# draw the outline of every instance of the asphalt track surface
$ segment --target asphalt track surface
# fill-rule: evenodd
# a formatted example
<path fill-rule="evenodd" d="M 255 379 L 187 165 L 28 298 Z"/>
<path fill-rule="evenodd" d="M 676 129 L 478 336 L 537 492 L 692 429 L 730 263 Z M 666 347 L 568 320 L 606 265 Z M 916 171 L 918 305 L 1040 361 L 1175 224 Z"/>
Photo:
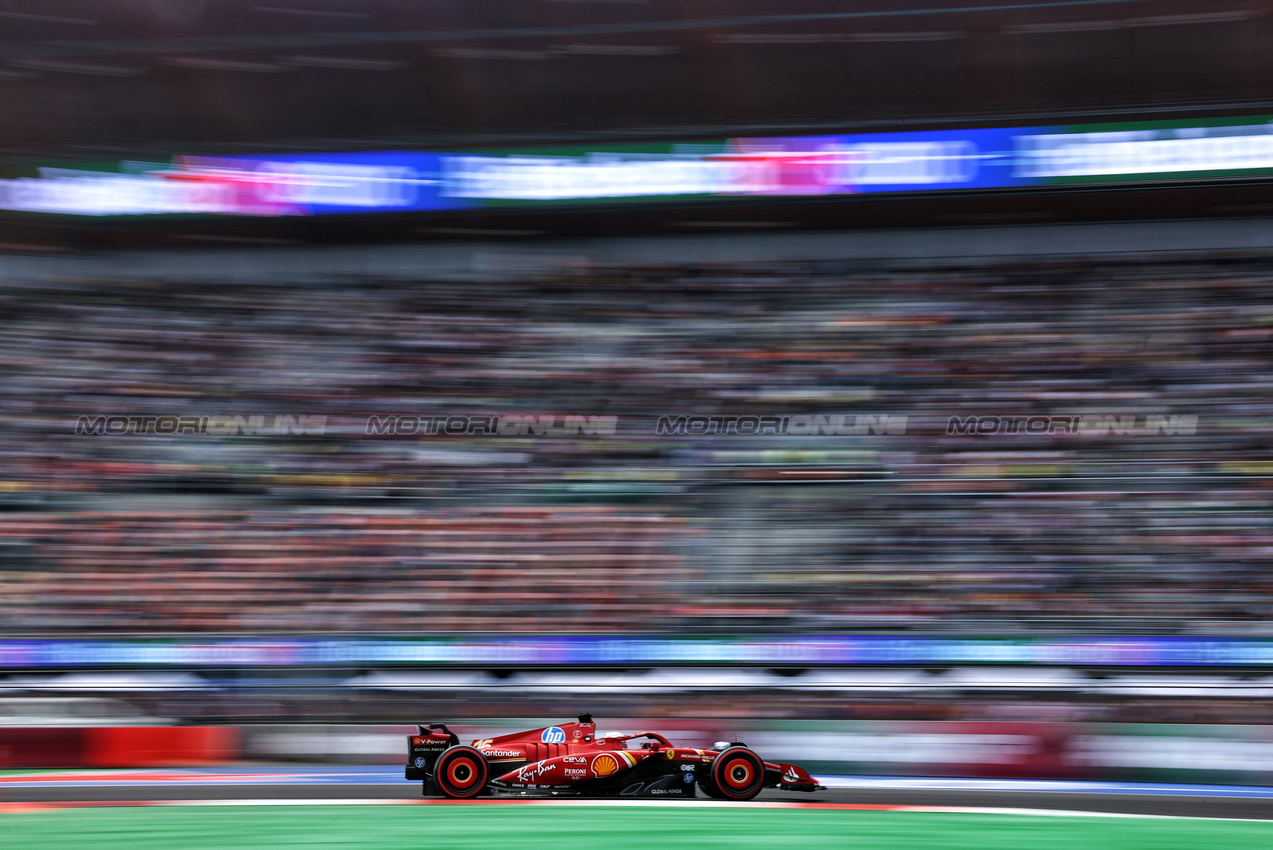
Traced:
<path fill-rule="evenodd" d="M 933 807 L 975 810 L 1006 809 L 1273 820 L 1273 788 L 1263 787 L 1012 780 L 932 779 L 893 777 L 821 777 L 831 788 L 812 794 L 765 790 L 757 801 L 831 805 L 866 808 Z M 170 770 L 58 771 L 0 774 L 0 804 L 42 803 L 133 804 L 182 801 L 298 801 L 421 802 L 421 783 L 399 779 L 401 768 L 373 767 L 293 766 L 242 766 L 235 768 L 174 768 Z M 670 804 L 692 806 L 707 799 L 701 796 L 697 800 L 663 801 Z"/>

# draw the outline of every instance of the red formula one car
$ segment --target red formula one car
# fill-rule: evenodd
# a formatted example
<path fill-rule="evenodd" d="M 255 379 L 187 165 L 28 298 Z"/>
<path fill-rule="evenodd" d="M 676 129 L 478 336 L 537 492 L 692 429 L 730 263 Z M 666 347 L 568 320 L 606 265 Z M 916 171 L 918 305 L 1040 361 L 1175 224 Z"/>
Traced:
<path fill-rule="evenodd" d="M 592 717 L 585 713 L 574 722 L 460 744 L 458 736 L 441 723 L 419 725 L 418 734 L 407 737 L 408 759 L 404 776 L 409 780 L 422 780 L 424 795 L 436 794 L 455 799 L 489 796 L 694 797 L 696 785 L 709 797 L 740 802 L 754 798 L 764 787 L 810 792 L 825 788 L 799 766 L 767 763 L 743 743 L 718 744 L 711 750 L 675 746 L 664 737 L 654 732 L 598 734 Z M 642 741 L 637 748 L 628 748 L 632 741 Z"/>

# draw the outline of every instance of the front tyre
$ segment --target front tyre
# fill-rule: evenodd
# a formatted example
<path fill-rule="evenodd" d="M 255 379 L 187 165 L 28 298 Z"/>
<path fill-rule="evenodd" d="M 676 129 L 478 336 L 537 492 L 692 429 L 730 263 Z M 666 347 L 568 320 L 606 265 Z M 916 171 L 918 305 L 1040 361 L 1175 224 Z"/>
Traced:
<path fill-rule="evenodd" d="M 760 791 L 764 785 L 765 767 L 761 759 L 750 749 L 743 747 L 734 747 L 722 751 L 712 764 L 710 776 L 712 788 L 704 791 L 710 796 L 733 801 L 745 801 L 753 799 Z"/>
<path fill-rule="evenodd" d="M 702 790 L 709 798 L 716 799 L 726 799 L 709 775 L 702 777 L 698 782 L 698 788 Z"/>
<path fill-rule="evenodd" d="M 438 757 L 433 770 L 433 786 L 445 797 L 455 799 L 470 799 L 479 795 L 485 787 L 489 776 L 489 770 L 485 757 L 481 751 L 469 746 L 457 746 L 446 750 Z"/>

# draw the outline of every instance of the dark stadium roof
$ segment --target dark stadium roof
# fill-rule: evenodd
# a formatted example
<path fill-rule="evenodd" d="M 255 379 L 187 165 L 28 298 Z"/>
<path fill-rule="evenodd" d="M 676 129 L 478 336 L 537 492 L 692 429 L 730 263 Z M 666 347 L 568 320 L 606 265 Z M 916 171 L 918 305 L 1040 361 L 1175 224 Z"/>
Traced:
<path fill-rule="evenodd" d="M 1195 110 L 1259 111 L 1273 101 L 1273 0 L 1057 0 L 1037 2 L 946 0 L 440 0 L 0 0 L 0 156 L 102 156 L 224 149 L 269 150 L 508 143 L 674 135 L 713 135 L 775 127 L 802 130 L 1058 117 L 1072 121 Z"/>

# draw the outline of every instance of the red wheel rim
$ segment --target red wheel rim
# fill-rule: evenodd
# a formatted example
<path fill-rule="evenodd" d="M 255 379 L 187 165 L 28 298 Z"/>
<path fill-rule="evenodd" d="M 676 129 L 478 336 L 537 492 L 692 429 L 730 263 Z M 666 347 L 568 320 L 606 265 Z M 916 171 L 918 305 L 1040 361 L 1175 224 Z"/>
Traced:
<path fill-rule="evenodd" d="M 462 791 L 469 788 L 478 781 L 479 773 L 477 766 L 471 758 L 464 756 L 453 759 L 447 767 L 446 775 L 449 783 L 456 789 Z"/>
<path fill-rule="evenodd" d="M 748 759 L 740 757 L 727 761 L 722 772 L 722 777 L 726 785 L 733 791 L 744 792 L 750 787 L 755 775 L 754 768 Z"/>

